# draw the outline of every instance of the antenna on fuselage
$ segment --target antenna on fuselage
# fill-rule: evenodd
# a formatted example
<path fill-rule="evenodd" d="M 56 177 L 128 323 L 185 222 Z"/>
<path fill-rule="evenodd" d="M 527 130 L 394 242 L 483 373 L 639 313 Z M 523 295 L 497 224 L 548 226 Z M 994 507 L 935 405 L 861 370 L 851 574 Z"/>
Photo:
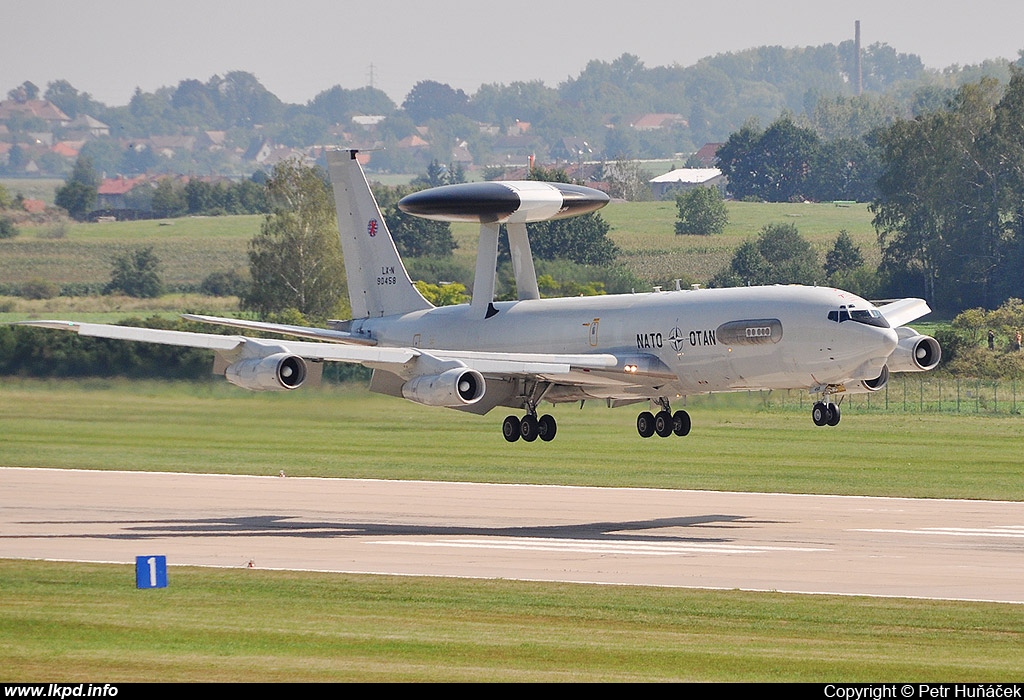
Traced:
<path fill-rule="evenodd" d="M 518 299 L 523 300 L 540 298 L 534 263 L 526 223 L 566 218 L 595 211 L 608 203 L 609 197 L 599 190 L 576 185 L 535 181 L 465 183 L 433 188 L 410 194 L 397 204 L 403 212 L 428 219 L 451 222 L 480 222 L 480 233 L 471 307 L 479 318 L 489 318 L 497 313 L 493 306 L 497 261 L 499 224 L 506 224 Z"/>

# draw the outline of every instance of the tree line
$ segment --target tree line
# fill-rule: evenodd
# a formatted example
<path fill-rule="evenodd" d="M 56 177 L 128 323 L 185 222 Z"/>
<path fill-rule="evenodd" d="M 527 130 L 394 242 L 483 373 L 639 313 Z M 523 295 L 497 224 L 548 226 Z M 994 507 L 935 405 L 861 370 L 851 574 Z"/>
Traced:
<path fill-rule="evenodd" d="M 269 209 L 265 188 L 266 174 L 258 170 L 251 178 L 229 182 L 222 181 L 212 182 L 193 177 L 186 180 L 164 177 L 136 186 L 125 195 L 125 208 L 131 210 L 134 216 L 152 216 L 158 218 L 171 218 L 192 215 L 229 215 L 266 213 Z M 64 183 L 55 190 L 55 204 L 66 210 L 73 219 L 84 220 L 95 215 L 101 179 L 88 155 L 80 155 Z"/>
<path fill-rule="evenodd" d="M 84 113 L 104 121 L 117 136 L 90 140 L 83 149 L 101 171 L 129 173 L 156 171 L 240 173 L 235 150 L 245 151 L 265 140 L 292 147 L 339 142 L 333 126 L 342 123 L 355 140 L 378 142 L 387 149 L 379 154 L 373 166 L 408 173 L 435 158 L 447 163 L 455 146 L 465 143 L 478 164 L 498 162 L 512 140 L 522 153 L 534 152 L 543 160 L 662 158 L 692 151 L 707 142 L 720 142 L 752 118 L 768 124 L 783 113 L 806 115 L 823 138 L 854 138 L 883 120 L 906 116 L 945 97 L 949 90 L 987 74 L 1005 80 L 1011 62 L 1000 58 L 972 66 L 951 66 L 941 72 L 926 69 L 918 56 L 902 53 L 882 43 L 862 48 L 865 95 L 853 95 L 856 60 L 853 40 L 837 44 L 792 48 L 765 46 L 703 58 L 692 66 L 646 66 L 635 56 L 627 53 L 611 61 L 591 60 L 579 74 L 553 87 L 538 81 L 484 84 L 471 94 L 434 80 L 419 80 L 399 105 L 377 88 L 332 86 L 303 104 L 285 104 L 248 72 L 232 71 L 203 80 L 192 78 L 148 92 L 137 89 L 125 106 L 106 106 L 64 80 L 54 80 L 43 90 L 28 81 L 11 92 L 11 98 L 45 97 L 72 118 Z M 213 130 L 223 132 L 225 148 L 163 158 L 147 148 L 125 147 L 119 139 L 142 139 L 159 135 L 196 134 Z M 31 133 L 48 128 L 37 118 L 17 116 L 8 125 L 13 143 L 8 167 L 22 166 Z M 430 145 L 421 159 L 393 146 L 428 125 Z M 672 114 L 675 118 L 658 129 L 633 129 L 632 120 L 646 113 Z M 384 120 L 368 128 L 349 122 L 354 115 L 376 115 Z M 584 152 L 574 151 L 562 140 L 570 135 L 587 144 Z M 481 132 L 481 122 L 496 128 Z"/>

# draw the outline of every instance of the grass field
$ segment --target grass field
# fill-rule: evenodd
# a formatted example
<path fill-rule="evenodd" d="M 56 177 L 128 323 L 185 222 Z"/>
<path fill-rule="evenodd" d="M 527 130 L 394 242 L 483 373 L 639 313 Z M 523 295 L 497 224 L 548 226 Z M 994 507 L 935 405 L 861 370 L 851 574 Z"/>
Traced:
<path fill-rule="evenodd" d="M 1024 422 L 1019 416 L 959 415 L 844 411 L 841 429 L 819 430 L 810 421 L 810 408 L 765 409 L 754 395 L 719 395 L 689 400 L 694 428 L 685 440 L 640 440 L 635 431 L 636 410 L 631 407 L 610 410 L 598 404 L 543 407 L 558 419 L 558 438 L 550 443 L 506 443 L 500 433 L 501 411 L 482 417 L 428 407 L 367 393 L 362 387 L 326 387 L 285 394 L 250 394 L 219 381 L 201 384 L 89 380 L 80 382 L 7 380 L 0 392 L 0 452 L 3 465 L 263 474 L 272 475 L 283 469 L 290 475 L 619 486 L 780 492 L 1024 500 L 1024 466 L 1020 459 Z"/>
<path fill-rule="evenodd" d="M 1013 681 L 1024 673 L 1024 606 L 971 603 L 417 578 L 400 578 L 172 567 L 169 590 L 136 592 L 131 567 L 0 560 L 0 680 L 9 681 L 245 680 L 588 681 L 700 680 L 781 681 Z M 556 407 L 560 434 L 552 444 L 504 443 L 496 416 L 478 417 L 415 405 L 345 386 L 279 395 L 249 394 L 220 383 L 12 381 L 0 386 L 0 461 L 3 465 L 277 474 L 507 482 L 612 485 L 1024 500 L 1024 469 L 1019 458 L 1024 422 L 1017 417 L 846 413 L 839 429 L 815 429 L 804 410 L 766 410 L 746 395 L 710 397 L 690 402 L 695 431 L 685 440 L 640 440 L 635 434 L 633 409 Z"/>
<path fill-rule="evenodd" d="M 1 681 L 246 681 L 609 681 L 917 681 L 1019 681 L 1023 669 L 1024 619 L 1019 606 L 577 585 L 174 568 L 167 590 L 135 591 L 132 567 L 0 561 L 0 654 L 4 660 Z"/>

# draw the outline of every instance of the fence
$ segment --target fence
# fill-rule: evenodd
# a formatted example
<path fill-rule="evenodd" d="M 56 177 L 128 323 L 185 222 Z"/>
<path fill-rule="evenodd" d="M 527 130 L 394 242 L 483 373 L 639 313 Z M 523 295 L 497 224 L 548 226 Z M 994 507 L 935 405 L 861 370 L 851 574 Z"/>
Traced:
<path fill-rule="evenodd" d="M 908 373 L 894 374 L 882 390 L 867 394 L 841 394 L 843 411 L 866 412 L 1020 414 L 1024 409 L 1024 395 L 1018 395 L 1018 381 L 1014 379 L 978 379 Z M 809 412 L 817 397 L 804 390 L 749 392 L 750 398 L 766 407 L 789 409 L 805 408 Z M 723 399 L 723 394 L 705 398 L 714 401 Z"/>

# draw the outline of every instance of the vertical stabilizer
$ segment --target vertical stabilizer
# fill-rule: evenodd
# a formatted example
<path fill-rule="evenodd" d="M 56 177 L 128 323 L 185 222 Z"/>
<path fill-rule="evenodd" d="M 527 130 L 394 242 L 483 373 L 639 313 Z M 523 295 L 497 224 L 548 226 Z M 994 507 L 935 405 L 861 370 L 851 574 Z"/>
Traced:
<path fill-rule="evenodd" d="M 326 153 L 334 195 L 339 233 L 345 265 L 353 318 L 386 316 L 433 308 L 412 283 L 398 253 L 393 240 L 367 182 L 354 150 L 337 150 Z"/>

